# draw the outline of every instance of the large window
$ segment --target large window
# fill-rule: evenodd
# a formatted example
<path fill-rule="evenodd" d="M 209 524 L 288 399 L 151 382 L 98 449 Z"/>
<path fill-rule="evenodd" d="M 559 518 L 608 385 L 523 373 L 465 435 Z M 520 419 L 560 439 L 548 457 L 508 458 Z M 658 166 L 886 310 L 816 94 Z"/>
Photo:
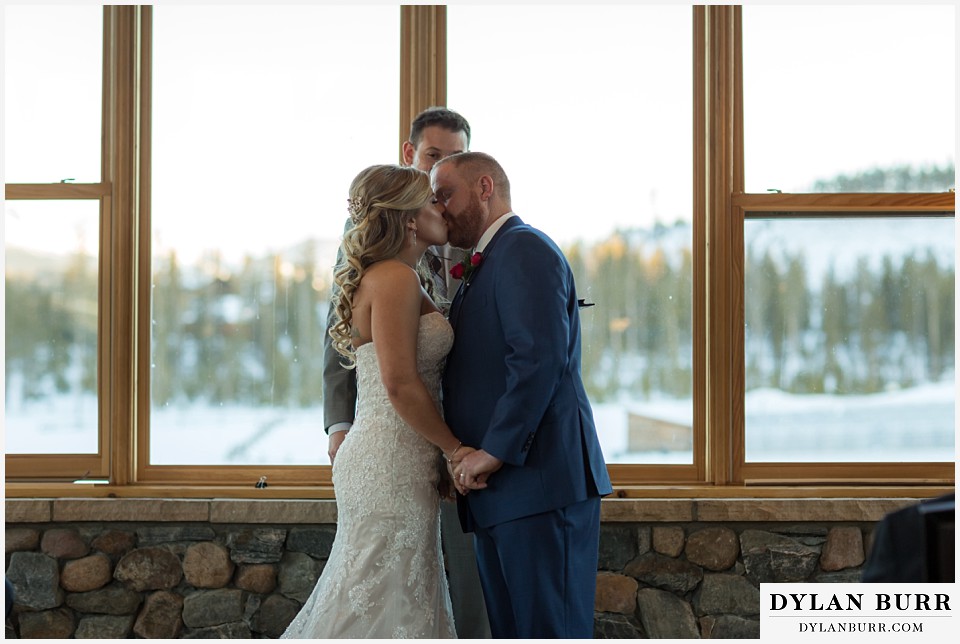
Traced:
<path fill-rule="evenodd" d="M 98 6 L 33 5 L 4 5 L 4 162 L 5 181 L 12 183 L 99 182 L 101 177 L 102 39 L 103 12 Z"/>
<path fill-rule="evenodd" d="M 956 116 L 955 7 L 942 6 L 806 7 L 752 6 L 743 8 L 744 174 L 747 193 L 793 193 L 794 212 L 748 212 L 744 230 L 745 278 L 745 462 L 791 462 L 922 463 L 954 460 L 955 251 L 954 213 L 899 209 L 899 203 L 923 206 L 911 193 L 944 193 L 955 187 L 955 130 Z M 870 217 L 856 211 L 842 193 L 875 193 Z M 816 193 L 829 193 L 839 211 L 818 204 Z"/>
<path fill-rule="evenodd" d="M 7 453 L 94 454 L 98 452 L 97 355 L 97 300 L 99 205 L 96 200 L 29 201 L 6 202 L 4 228 L 5 252 L 5 432 Z"/>
<path fill-rule="evenodd" d="M 870 192 L 937 192 L 953 187 L 956 133 L 956 22 L 954 5 L 750 6 L 743 7 L 744 160 L 746 192 Z"/>
<path fill-rule="evenodd" d="M 552 7 L 547 19 L 541 6 L 503 6 L 489 7 L 454 6 L 448 10 L 448 104 L 466 115 L 473 127 L 472 148 L 494 154 L 510 176 L 514 211 L 526 222 L 541 229 L 560 244 L 574 268 L 579 296 L 596 305 L 581 311 L 583 342 L 583 377 L 596 417 L 606 462 L 693 464 L 692 207 L 692 35 L 689 6 L 644 6 Z M 523 46 L 489 49 L 483 45 L 492 31 Z M 496 92 L 477 80 L 496 68 Z"/>
<path fill-rule="evenodd" d="M 260 475 L 269 476 L 270 494 L 329 495 L 321 401 L 321 349 L 334 254 L 343 228 L 348 181 L 365 165 L 396 161 L 411 116 L 431 104 L 447 104 L 471 119 L 474 149 L 494 154 L 511 176 L 516 213 L 557 240 L 575 269 L 580 296 L 596 305 L 582 310 L 584 373 L 610 469 L 621 496 L 651 494 L 649 484 L 687 484 L 741 495 L 784 484 L 844 484 L 827 493 L 852 493 L 849 484 L 953 484 L 954 268 L 955 9 L 951 7 L 521 6 L 163 6 L 5 7 L 5 88 L 6 416 L 8 493 L 38 494 L 23 481 L 104 478 L 112 484 L 92 494 L 208 494 L 208 485 L 234 486 L 218 494 L 251 494 Z M 489 48 L 490 33 L 499 34 L 505 46 Z"/>
<path fill-rule="evenodd" d="M 5 357 L 4 426 L 6 452 L 28 463 L 24 471 L 34 476 L 63 470 L 76 479 L 106 474 L 106 425 L 100 422 L 104 401 L 98 394 L 100 299 L 98 293 L 105 188 L 101 185 L 103 74 L 103 10 L 94 6 L 17 5 L 4 7 L 4 172 L 8 186 L 4 211 L 5 311 L 4 353 Z"/>
<path fill-rule="evenodd" d="M 333 264 L 346 217 L 346 195 L 350 181 L 364 166 L 397 160 L 396 111 L 399 98 L 398 66 L 399 14 L 393 7 L 282 6 L 162 6 L 153 9 L 151 228 L 152 268 L 149 462 L 154 465 L 328 465 L 322 415 L 320 366 Z M 363 24 L 362 40 L 354 26 Z"/>
<path fill-rule="evenodd" d="M 788 461 L 915 462 L 950 461 L 954 453 L 955 291 L 954 222 L 952 218 L 891 217 L 887 218 L 749 219 L 745 227 L 746 265 L 745 285 L 746 461 Z"/>

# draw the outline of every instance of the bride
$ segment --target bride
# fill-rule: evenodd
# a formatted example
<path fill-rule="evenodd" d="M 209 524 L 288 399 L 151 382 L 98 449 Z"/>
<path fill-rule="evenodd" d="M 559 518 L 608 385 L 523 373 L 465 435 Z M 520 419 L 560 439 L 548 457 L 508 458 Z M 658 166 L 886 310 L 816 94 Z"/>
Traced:
<path fill-rule="evenodd" d="M 282 638 L 456 638 L 440 547 L 438 472 L 437 462 L 441 450 L 449 465 L 473 450 L 461 444 L 442 419 L 438 397 L 444 361 L 453 341 L 452 328 L 425 290 L 416 266 L 427 248 L 447 242 L 447 225 L 431 190 L 428 175 L 411 167 L 380 165 L 365 169 L 352 181 L 348 206 L 353 225 L 343 238 L 344 265 L 335 273 L 338 323 L 329 331 L 347 366 L 357 368 L 359 397 L 355 423 L 337 454 L 332 473 L 338 508 L 338 527 L 330 556 L 313 592 Z"/>

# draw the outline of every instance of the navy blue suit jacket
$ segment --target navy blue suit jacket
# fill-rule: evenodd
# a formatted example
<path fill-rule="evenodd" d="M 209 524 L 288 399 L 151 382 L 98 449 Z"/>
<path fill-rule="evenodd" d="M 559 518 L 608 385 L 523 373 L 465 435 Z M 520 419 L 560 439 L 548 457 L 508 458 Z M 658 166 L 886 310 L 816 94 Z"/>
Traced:
<path fill-rule="evenodd" d="M 443 379 L 443 400 L 446 422 L 465 445 L 481 448 L 504 462 L 503 467 L 488 478 L 488 487 L 457 499 L 464 530 L 489 526 L 559 508 L 612 491 L 595 428 L 592 412 L 581 378 L 581 345 L 579 312 L 572 270 L 555 242 L 514 216 L 506 221 L 484 250 L 482 261 L 454 298 L 449 318 L 456 334 Z"/>

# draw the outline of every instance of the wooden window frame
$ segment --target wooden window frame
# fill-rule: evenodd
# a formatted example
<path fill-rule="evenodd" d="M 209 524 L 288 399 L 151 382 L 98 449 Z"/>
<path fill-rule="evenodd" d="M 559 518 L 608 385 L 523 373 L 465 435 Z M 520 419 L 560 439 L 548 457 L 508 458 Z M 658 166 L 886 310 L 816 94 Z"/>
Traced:
<path fill-rule="evenodd" d="M 744 459 L 744 271 L 743 221 L 755 216 L 828 215 L 840 212 L 954 214 L 954 194 L 762 195 L 744 193 L 741 6 L 693 6 L 692 11 L 693 47 L 693 317 L 694 359 L 693 386 L 693 463 L 689 465 L 612 464 L 608 466 L 619 497 L 678 495 L 785 496 L 785 486 L 807 486 L 805 495 L 870 495 L 883 485 L 886 495 L 914 493 L 923 484 L 936 494 L 954 484 L 953 463 L 746 463 Z M 151 260 L 150 231 L 150 184 L 152 6 L 104 6 L 103 180 L 96 184 L 7 184 L 7 199 L 98 199 L 101 206 L 98 353 L 99 452 L 94 455 L 7 455 L 7 496 L 45 495 L 32 481 L 72 481 L 84 473 L 111 481 L 107 485 L 87 486 L 83 495 L 140 496 L 249 496 L 258 477 L 266 475 L 272 487 L 254 492 L 260 497 L 332 497 L 329 466 L 162 466 L 149 464 L 150 288 Z M 411 117 L 427 106 L 446 103 L 446 6 L 401 6 L 399 141 L 405 141 Z"/>
<path fill-rule="evenodd" d="M 954 462 L 746 462 L 745 455 L 746 434 L 743 396 L 739 396 L 737 415 L 740 422 L 733 427 L 734 462 L 733 482 L 749 486 L 830 484 L 852 484 L 882 486 L 895 485 L 954 485 Z M 955 197 L 952 193 L 930 194 L 897 193 L 867 194 L 835 193 L 831 194 L 742 194 L 735 196 L 732 202 L 734 217 L 742 222 L 756 218 L 786 220 L 804 218 L 836 219 L 840 217 L 899 217 L 923 215 L 953 218 Z M 733 323 L 739 330 L 742 347 L 745 324 L 743 306 L 734 311 Z M 744 275 L 744 257 L 741 251 L 734 273 Z M 744 381 L 744 355 L 741 351 L 737 377 Z M 740 290 L 740 300 L 743 301 L 743 279 L 736 285 Z"/>
<path fill-rule="evenodd" d="M 742 6 L 713 6 L 695 8 L 695 13 L 704 13 L 708 32 L 708 55 L 715 63 L 709 66 L 714 83 L 707 79 L 708 122 L 707 148 L 717 151 L 709 156 L 707 178 L 709 237 L 710 256 L 708 273 L 709 323 L 713 329 L 708 336 L 711 392 L 723 390 L 723 394 L 709 396 L 711 436 L 716 436 L 718 449 L 710 451 L 713 485 L 747 486 L 862 485 L 878 487 L 896 485 L 954 485 L 955 479 L 953 462 L 832 462 L 824 463 L 782 462 L 746 463 L 745 450 L 745 411 L 744 222 L 751 218 L 838 217 L 856 213 L 885 216 L 928 214 L 955 216 L 955 193 L 769 194 L 747 194 L 744 190 L 742 39 Z"/>
<path fill-rule="evenodd" d="M 46 184 L 6 184 L 4 197 L 9 200 L 97 200 L 99 204 L 98 320 L 97 376 L 98 388 L 98 450 L 92 454 L 17 454 L 5 456 L 6 477 L 18 480 L 46 480 L 107 479 L 115 475 L 116 458 L 122 451 L 132 397 L 126 385 L 130 380 L 133 337 L 130 323 L 132 275 L 129 269 L 136 224 L 136 160 L 138 105 L 134 98 L 138 80 L 138 24 L 142 8 L 130 6 L 104 6 L 103 11 L 102 118 L 101 123 L 101 179 L 100 183 Z"/>

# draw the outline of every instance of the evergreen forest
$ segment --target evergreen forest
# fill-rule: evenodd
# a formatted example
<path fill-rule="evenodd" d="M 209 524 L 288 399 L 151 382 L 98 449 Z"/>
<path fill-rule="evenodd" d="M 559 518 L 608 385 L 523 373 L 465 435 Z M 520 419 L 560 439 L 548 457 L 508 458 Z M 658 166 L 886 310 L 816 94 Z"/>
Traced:
<path fill-rule="evenodd" d="M 750 245 L 745 258 L 746 380 L 748 388 L 770 387 L 793 393 L 865 394 L 953 378 L 955 350 L 955 266 L 953 258 L 922 249 L 853 259 L 854 270 L 811 272 L 810 256 Z M 322 353 L 332 269 L 319 261 L 312 241 L 290 255 L 246 259 L 241 266 L 226 266 L 214 254 L 197 266 L 182 266 L 175 254 L 155 257 L 152 290 L 151 387 L 153 405 L 266 405 L 280 407 L 313 407 L 322 401 Z M 579 296 L 597 305 L 582 310 L 584 380 L 594 402 L 692 396 L 692 258 L 688 223 L 616 231 L 598 242 L 578 242 L 564 248 L 576 276 Z M 6 396 L 28 404 L 51 396 L 96 393 L 97 263 L 83 254 L 47 263 L 8 247 L 6 279 Z M 940 170 L 880 169 L 818 183 L 820 191 L 934 190 L 953 183 L 953 166 Z"/>

